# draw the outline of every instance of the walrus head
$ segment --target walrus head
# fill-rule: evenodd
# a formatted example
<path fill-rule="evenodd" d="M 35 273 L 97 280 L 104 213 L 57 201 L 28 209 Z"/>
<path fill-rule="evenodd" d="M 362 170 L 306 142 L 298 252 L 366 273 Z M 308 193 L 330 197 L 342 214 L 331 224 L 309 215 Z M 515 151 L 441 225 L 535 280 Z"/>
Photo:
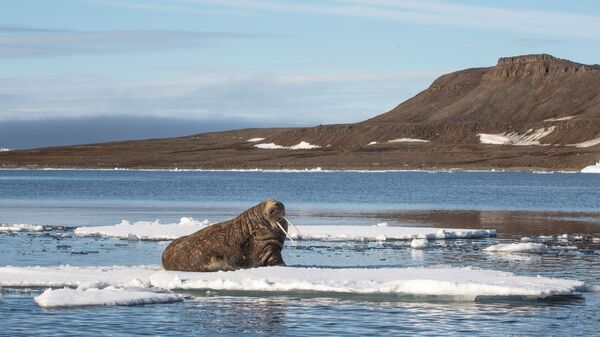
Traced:
<path fill-rule="evenodd" d="M 288 224 L 290 224 L 296 228 L 286 217 L 285 207 L 284 207 L 283 203 L 273 199 L 269 199 L 262 202 L 262 211 L 263 215 L 269 222 L 272 227 L 275 231 L 281 230 L 290 241 L 295 242 L 288 233 Z"/>

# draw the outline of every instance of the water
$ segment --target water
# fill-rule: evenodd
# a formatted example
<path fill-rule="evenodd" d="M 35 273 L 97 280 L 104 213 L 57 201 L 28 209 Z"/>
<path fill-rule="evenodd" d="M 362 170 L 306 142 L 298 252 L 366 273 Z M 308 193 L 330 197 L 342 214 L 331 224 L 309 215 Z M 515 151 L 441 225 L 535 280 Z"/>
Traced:
<path fill-rule="evenodd" d="M 425 251 L 415 251 L 405 242 L 374 243 L 301 241 L 296 245 L 285 244 L 284 259 L 292 266 L 353 267 L 469 266 L 514 272 L 521 275 L 538 275 L 582 280 L 589 284 L 600 285 L 600 245 L 590 239 L 600 236 L 600 175 L 507 173 L 366 173 L 316 172 L 306 173 L 86 171 L 0 171 L 0 224 L 26 223 L 45 225 L 47 230 L 37 233 L 0 233 L 0 265 L 125 265 L 158 264 L 166 242 L 125 241 L 108 238 L 74 237 L 72 226 L 112 225 L 126 219 L 132 221 L 160 219 L 169 223 L 185 216 L 216 221 L 227 219 L 265 198 L 273 197 L 285 202 L 290 217 L 299 225 L 334 224 L 372 225 L 385 220 L 392 225 L 458 225 L 474 213 L 481 222 L 482 215 L 509 214 L 502 219 L 534 219 L 535 227 L 524 221 L 517 226 L 507 226 L 493 239 L 439 241 Z M 551 335 L 556 336 L 597 335 L 600 330 L 600 292 L 583 292 L 578 296 L 544 301 L 502 300 L 470 302 L 444 302 L 433 299 L 365 298 L 347 296 L 323 297 L 292 295 L 185 292 L 186 300 L 181 303 L 126 307 L 93 307 L 69 309 L 40 309 L 31 299 L 43 289 L 4 288 L 0 308 L 0 335 L 17 336 L 21 334 L 57 336 L 90 335 L 104 336 L 157 335 L 276 335 L 280 336 L 370 335 L 385 336 L 408 335 Z M 584 240 L 564 242 L 553 240 L 548 245 L 577 246 L 576 250 L 558 249 L 543 255 L 509 255 L 484 253 L 481 248 L 500 242 L 514 242 L 522 236 L 553 229 L 558 233 L 584 234 Z M 411 214 L 426 214 L 435 216 L 407 216 Z M 469 216 L 455 218 L 456 213 Z"/>

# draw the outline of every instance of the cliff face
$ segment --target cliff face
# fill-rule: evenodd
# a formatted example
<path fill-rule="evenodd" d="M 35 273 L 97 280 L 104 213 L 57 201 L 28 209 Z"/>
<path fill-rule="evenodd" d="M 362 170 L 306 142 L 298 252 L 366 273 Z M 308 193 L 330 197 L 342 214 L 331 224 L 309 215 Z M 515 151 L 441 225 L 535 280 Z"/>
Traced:
<path fill-rule="evenodd" d="M 435 80 L 430 87 L 390 111 L 360 123 L 297 128 L 243 130 L 204 134 L 172 139 L 112 143 L 84 146 L 0 153 L 0 167 L 34 165 L 49 166 L 156 167 L 193 167 L 216 168 L 265 167 L 273 168 L 290 167 L 298 168 L 318 166 L 336 168 L 491 168 L 579 169 L 600 159 L 600 66 L 581 64 L 543 54 L 501 58 L 494 67 L 468 69 L 444 75 Z M 246 139 L 263 138 L 260 143 L 272 143 L 284 147 L 306 142 L 321 148 L 301 151 L 259 149 Z M 142 149 L 143 155 L 135 155 Z"/>

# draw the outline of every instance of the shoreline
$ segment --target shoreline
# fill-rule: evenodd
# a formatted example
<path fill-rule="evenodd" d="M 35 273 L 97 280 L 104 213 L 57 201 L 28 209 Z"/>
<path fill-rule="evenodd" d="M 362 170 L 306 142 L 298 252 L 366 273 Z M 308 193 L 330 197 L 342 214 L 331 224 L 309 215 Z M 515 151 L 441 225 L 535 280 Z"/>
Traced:
<path fill-rule="evenodd" d="M 151 172 L 252 172 L 275 173 L 520 173 L 543 174 L 582 174 L 593 173 L 573 170 L 543 170 L 539 169 L 535 170 L 499 169 L 463 169 L 459 168 L 447 169 L 388 169 L 380 170 L 358 169 L 324 169 L 320 167 L 299 169 L 265 169 L 261 168 L 241 169 L 213 169 L 191 168 L 121 168 L 117 167 L 113 168 L 104 168 L 98 167 L 94 168 L 84 167 L 79 168 L 73 167 L 0 167 L 0 171 L 128 171 Z"/>

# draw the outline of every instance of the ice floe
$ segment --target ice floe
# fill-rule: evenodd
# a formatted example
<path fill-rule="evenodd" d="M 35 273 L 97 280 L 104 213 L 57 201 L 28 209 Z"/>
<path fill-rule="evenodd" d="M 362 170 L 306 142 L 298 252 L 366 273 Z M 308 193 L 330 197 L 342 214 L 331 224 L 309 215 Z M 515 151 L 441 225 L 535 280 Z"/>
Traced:
<path fill-rule="evenodd" d="M 416 142 L 427 143 L 431 141 L 427 140 L 414 138 L 396 138 L 398 139 L 389 140 L 388 143 L 393 143 L 412 142 Z"/>
<path fill-rule="evenodd" d="M 266 138 L 255 137 L 257 138 L 251 138 L 246 141 L 248 142 L 257 142 L 262 141 Z"/>
<path fill-rule="evenodd" d="M 422 227 L 400 227 L 378 226 L 349 226 L 324 225 L 320 226 L 302 226 L 300 235 L 293 227 L 289 231 L 290 236 L 295 239 L 329 241 L 380 241 L 383 236 L 388 240 L 400 240 L 427 239 L 431 240 L 440 239 L 473 238 L 483 238 L 496 236 L 496 231 L 492 229 L 488 230 L 472 229 L 446 229 Z"/>
<path fill-rule="evenodd" d="M 478 135 L 480 140 L 480 143 L 484 144 L 507 145 L 516 145 L 520 146 L 527 145 L 540 145 L 540 139 L 548 135 L 556 129 L 555 125 L 547 128 L 533 129 L 528 129 L 525 133 L 521 134 L 515 132 L 496 134 L 479 133 Z"/>
<path fill-rule="evenodd" d="M 146 287 L 150 286 L 150 276 L 156 272 L 162 270 L 162 267 L 156 265 L 146 266 L 135 266 L 131 267 L 127 266 L 89 267 L 79 267 L 64 265 L 65 266 L 47 267 L 14 267 L 12 266 L 0 267 L 0 286 L 23 287 L 99 287 L 110 285 L 120 287 Z"/>
<path fill-rule="evenodd" d="M 397 240 L 411 240 L 415 238 L 434 240 L 436 239 L 471 238 L 483 238 L 496 236 L 496 231 L 492 229 L 488 230 L 472 229 L 446 229 L 422 227 L 389 227 L 385 222 L 372 226 L 344 226 L 332 225 L 302 226 L 299 233 L 293 228 L 289 228 L 289 234 L 293 239 L 304 240 L 333 241 L 374 241 Z M 132 224 L 124 219 L 120 224 L 109 226 L 79 227 L 74 231 L 77 236 L 102 236 L 133 240 L 171 240 L 182 236 L 191 234 L 209 225 L 209 220 L 198 221 L 184 216 L 179 223 L 163 224 L 157 221 L 153 222 L 136 222 Z"/>
<path fill-rule="evenodd" d="M 304 141 L 301 141 L 301 142 L 295 145 L 290 146 L 286 146 L 278 145 L 274 143 L 264 143 L 253 145 L 256 147 L 260 149 L 276 149 L 297 150 L 302 150 L 317 149 L 322 147 L 318 145 L 314 145 Z"/>
<path fill-rule="evenodd" d="M 57 289 L 48 289 L 38 296 L 34 297 L 34 301 L 41 307 L 49 308 L 58 307 L 98 306 L 131 305 L 137 305 L 178 302 L 183 300 L 181 296 L 173 293 L 162 293 L 148 290 L 116 288 L 117 287 L 109 286 L 101 289 L 97 288 L 81 288 L 73 289 L 69 288 Z"/>
<path fill-rule="evenodd" d="M 0 232 L 19 232 L 23 231 L 32 232 L 36 232 L 43 231 L 44 227 L 40 225 L 24 224 L 0 224 Z"/>
<path fill-rule="evenodd" d="M 107 284 L 105 286 L 122 287 L 127 286 L 125 280 L 139 279 L 143 283 L 162 289 L 234 291 L 253 292 L 290 292 L 313 293 L 325 296 L 329 294 L 359 294 L 368 295 L 379 294 L 403 296 L 436 296 L 451 297 L 456 300 L 475 300 L 479 296 L 519 296 L 542 298 L 554 295 L 565 295 L 586 289 L 582 281 L 534 276 L 518 276 L 513 273 L 467 267 L 460 268 L 448 267 L 414 268 L 339 268 L 266 267 L 225 272 L 216 272 L 210 273 L 165 271 L 148 266 L 122 267 L 68 267 L 68 271 L 63 267 L 0 267 L 0 286 L 74 286 L 94 281 Z"/>
<path fill-rule="evenodd" d="M 524 243 L 515 243 L 499 244 L 487 247 L 483 250 L 487 252 L 516 253 L 537 253 L 539 254 L 547 252 L 550 249 L 545 244 L 539 243 L 535 243 L 528 242 Z"/>
<path fill-rule="evenodd" d="M 172 240 L 182 236 L 188 235 L 197 231 L 209 225 L 209 220 L 200 221 L 187 217 L 182 217 L 179 223 L 171 223 L 163 224 L 158 221 L 151 222 L 143 221 L 132 223 L 124 219 L 120 224 L 108 226 L 84 227 L 79 227 L 74 230 L 75 234 L 79 236 L 104 236 L 132 240 Z"/>
<path fill-rule="evenodd" d="M 429 244 L 428 240 L 424 239 L 413 239 L 410 244 L 411 248 L 416 249 L 423 249 L 427 248 Z"/>

